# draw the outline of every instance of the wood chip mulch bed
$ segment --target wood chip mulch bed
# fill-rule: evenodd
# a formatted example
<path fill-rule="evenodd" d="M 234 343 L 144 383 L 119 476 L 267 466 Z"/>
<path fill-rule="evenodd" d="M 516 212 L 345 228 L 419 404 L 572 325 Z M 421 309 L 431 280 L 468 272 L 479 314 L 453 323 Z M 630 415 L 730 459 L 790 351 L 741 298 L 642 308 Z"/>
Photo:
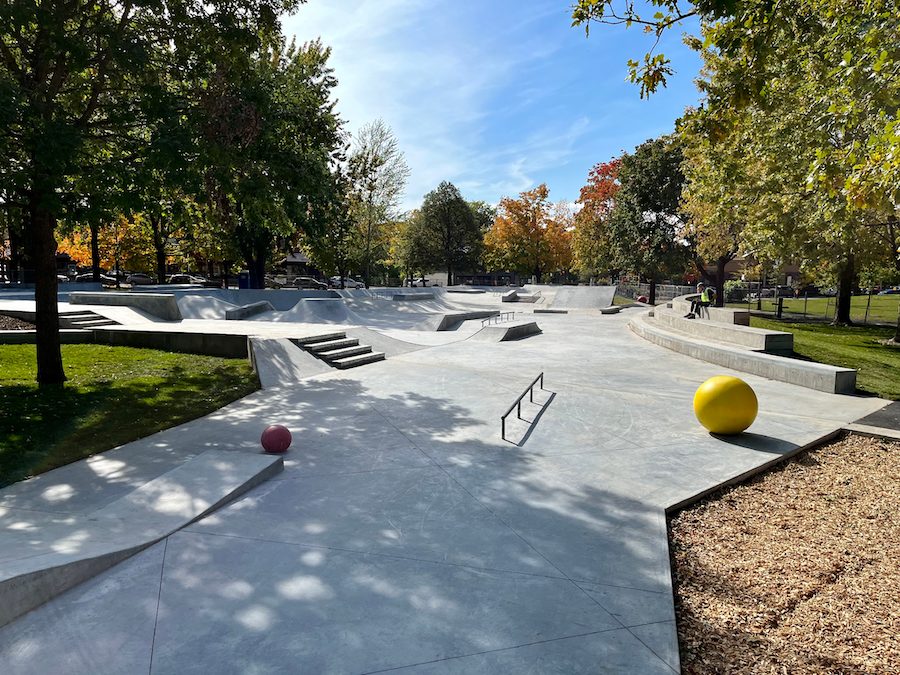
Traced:
<path fill-rule="evenodd" d="M 0 330 L 34 330 L 35 326 L 32 324 L 6 315 L 0 314 Z"/>
<path fill-rule="evenodd" d="M 739 673 L 758 674 L 900 674 L 900 443 L 849 435 L 803 454 L 774 469 L 676 514 L 669 523 L 682 672 L 688 675 Z"/>

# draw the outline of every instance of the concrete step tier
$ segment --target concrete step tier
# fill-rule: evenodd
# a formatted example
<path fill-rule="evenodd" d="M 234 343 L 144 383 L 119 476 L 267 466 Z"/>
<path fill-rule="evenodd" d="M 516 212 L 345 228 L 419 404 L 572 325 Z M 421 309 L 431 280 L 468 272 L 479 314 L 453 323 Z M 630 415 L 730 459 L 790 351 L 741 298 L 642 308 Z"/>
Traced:
<path fill-rule="evenodd" d="M 324 352 L 318 352 L 317 356 L 327 361 L 332 361 L 369 353 L 372 351 L 372 346 L 360 345 L 351 347 L 332 350 Z"/>
<path fill-rule="evenodd" d="M 304 345 L 304 349 L 318 355 L 319 353 L 331 351 L 344 348 L 359 346 L 359 340 L 354 338 L 343 338 L 338 339 L 308 344 Z"/>
<path fill-rule="evenodd" d="M 654 316 L 658 323 L 698 338 L 712 340 L 752 350 L 785 355 L 791 355 L 793 348 L 793 337 L 791 333 L 752 327 L 734 323 L 724 323 L 703 318 L 688 319 L 678 310 L 658 305 L 654 310 Z"/>
<path fill-rule="evenodd" d="M 346 369 L 384 360 L 387 356 L 382 352 L 373 352 L 371 346 L 360 344 L 357 338 L 347 338 L 345 332 L 336 332 L 299 338 L 292 338 L 291 342 L 324 361 L 328 365 L 340 369 Z"/>
<path fill-rule="evenodd" d="M 298 338 L 291 338 L 291 342 L 302 347 L 318 343 L 331 341 L 347 337 L 345 332 L 334 332 L 330 333 Z"/>
<path fill-rule="evenodd" d="M 371 352 L 366 354 L 331 361 L 330 364 L 340 369 L 346 369 L 384 360 L 386 355 L 381 352 Z"/>
<path fill-rule="evenodd" d="M 749 373 L 770 379 L 835 394 L 854 394 L 856 386 L 856 370 L 844 368 L 751 350 L 726 343 L 703 338 L 680 331 L 660 322 L 651 314 L 652 310 L 630 319 L 629 326 L 631 330 L 648 341 L 685 355 L 735 370 Z"/>

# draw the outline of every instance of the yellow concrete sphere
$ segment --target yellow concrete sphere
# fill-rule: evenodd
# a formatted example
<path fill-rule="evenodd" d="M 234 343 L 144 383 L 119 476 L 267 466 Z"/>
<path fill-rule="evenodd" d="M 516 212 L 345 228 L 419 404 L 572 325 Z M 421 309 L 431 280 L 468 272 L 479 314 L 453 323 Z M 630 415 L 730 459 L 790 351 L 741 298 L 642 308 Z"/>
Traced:
<path fill-rule="evenodd" d="M 749 427 L 756 418 L 758 410 L 758 402 L 755 394 L 751 387 L 741 379 L 728 376 L 716 376 L 706 381 L 697 389 L 693 401 L 694 412 L 699 422 L 712 433 L 727 435 L 740 433 Z"/>

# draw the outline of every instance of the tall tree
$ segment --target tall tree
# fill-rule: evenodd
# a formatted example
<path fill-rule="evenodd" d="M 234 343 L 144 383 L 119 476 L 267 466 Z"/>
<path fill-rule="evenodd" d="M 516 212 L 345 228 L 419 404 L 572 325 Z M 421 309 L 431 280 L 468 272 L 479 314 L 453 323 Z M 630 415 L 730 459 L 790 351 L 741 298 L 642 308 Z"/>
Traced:
<path fill-rule="evenodd" d="M 359 231 L 360 251 L 366 287 L 370 285 L 372 263 L 377 251 L 386 252 L 390 240 L 385 227 L 397 217 L 397 211 L 410 171 L 398 143 L 391 129 L 380 118 L 365 125 L 355 135 L 349 158 L 349 175 L 353 185 L 353 210 Z"/>
<path fill-rule="evenodd" d="M 684 238 L 686 218 L 681 205 L 681 195 L 684 179 L 681 167 L 682 152 L 678 139 L 664 136 L 644 143 L 636 149 L 634 155 L 624 154 L 618 174 L 621 187 L 616 195 L 615 204 L 609 216 L 609 230 L 617 266 L 648 280 L 650 285 L 649 298 L 651 304 L 655 303 L 656 283 L 671 276 L 683 274 L 691 258 L 691 252 Z"/>
<path fill-rule="evenodd" d="M 477 265 L 481 250 L 483 234 L 480 227 L 479 219 L 456 187 L 451 183 L 444 181 L 437 188 L 426 195 L 421 210 L 423 225 L 432 259 L 435 264 L 443 265 L 447 272 L 447 286 L 452 285 L 454 270 L 470 269 Z"/>
<path fill-rule="evenodd" d="M 322 198 L 312 201 L 311 218 L 317 226 L 312 228 L 301 236 L 302 248 L 316 267 L 340 278 L 340 288 L 344 289 L 344 280 L 350 269 L 357 267 L 358 261 L 357 233 L 352 211 L 352 184 L 344 169 L 338 165 L 331 175 L 332 185 Z"/>
<path fill-rule="evenodd" d="M 618 172 L 621 165 L 621 158 L 613 158 L 609 162 L 596 164 L 589 173 L 587 184 L 581 188 L 578 202 L 582 207 L 575 217 L 575 225 L 572 237 L 574 264 L 583 274 L 593 277 L 607 274 L 614 266 L 614 250 L 609 231 L 609 217 L 615 203 L 615 197 L 620 187 L 618 180 Z"/>
<path fill-rule="evenodd" d="M 549 189 L 543 184 L 532 190 L 520 193 L 518 200 L 503 196 L 500 202 L 497 217 L 485 237 L 485 259 L 488 265 L 495 269 L 513 270 L 519 273 L 533 275 L 536 283 L 541 283 L 545 274 L 563 273 L 570 269 L 572 262 L 571 235 L 569 231 L 572 223 L 571 211 L 564 202 L 554 205 L 549 202 Z"/>
<path fill-rule="evenodd" d="M 340 121 L 336 116 L 330 96 L 336 81 L 326 63 L 331 51 L 318 41 L 286 48 L 282 38 L 252 58 L 248 68 L 235 72 L 219 71 L 204 96 L 204 159 L 209 198 L 225 230 L 230 233 L 248 268 L 251 288 L 264 288 L 266 263 L 276 248 L 277 239 L 313 227 L 314 223 L 309 217 L 312 202 L 324 198 L 333 185 L 330 176 L 330 167 L 340 147 Z"/>
<path fill-rule="evenodd" d="M 15 202 L 26 213 L 25 223 L 33 242 L 37 339 L 37 381 L 42 385 L 66 381 L 59 348 L 55 229 L 67 203 L 72 201 L 73 180 L 105 150 L 113 161 L 127 161 L 130 144 L 146 119 L 164 112 L 158 108 L 160 73 L 178 65 L 184 69 L 205 67 L 207 63 L 251 49 L 263 34 L 277 27 L 277 13 L 296 8 L 298 0 L 161 0 L 151 3 L 109 0 L 20 0 L 0 6 L 0 160 Z"/>

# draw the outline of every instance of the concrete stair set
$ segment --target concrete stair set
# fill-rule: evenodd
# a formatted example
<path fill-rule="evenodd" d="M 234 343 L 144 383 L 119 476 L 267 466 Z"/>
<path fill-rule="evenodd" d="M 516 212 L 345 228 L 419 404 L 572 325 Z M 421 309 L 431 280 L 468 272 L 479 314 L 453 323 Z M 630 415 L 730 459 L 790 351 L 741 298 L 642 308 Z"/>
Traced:
<path fill-rule="evenodd" d="M 331 366 L 340 369 L 346 369 L 384 360 L 386 355 L 381 352 L 373 352 L 371 346 L 360 345 L 359 340 L 355 338 L 347 338 L 345 332 L 331 333 L 308 337 L 290 339 L 294 344 L 326 362 Z"/>
<path fill-rule="evenodd" d="M 103 326 L 119 325 L 119 323 L 113 320 L 102 316 L 92 311 L 87 310 L 85 311 L 79 311 L 61 312 L 59 318 L 61 328 L 78 329 L 90 329 Z"/>

